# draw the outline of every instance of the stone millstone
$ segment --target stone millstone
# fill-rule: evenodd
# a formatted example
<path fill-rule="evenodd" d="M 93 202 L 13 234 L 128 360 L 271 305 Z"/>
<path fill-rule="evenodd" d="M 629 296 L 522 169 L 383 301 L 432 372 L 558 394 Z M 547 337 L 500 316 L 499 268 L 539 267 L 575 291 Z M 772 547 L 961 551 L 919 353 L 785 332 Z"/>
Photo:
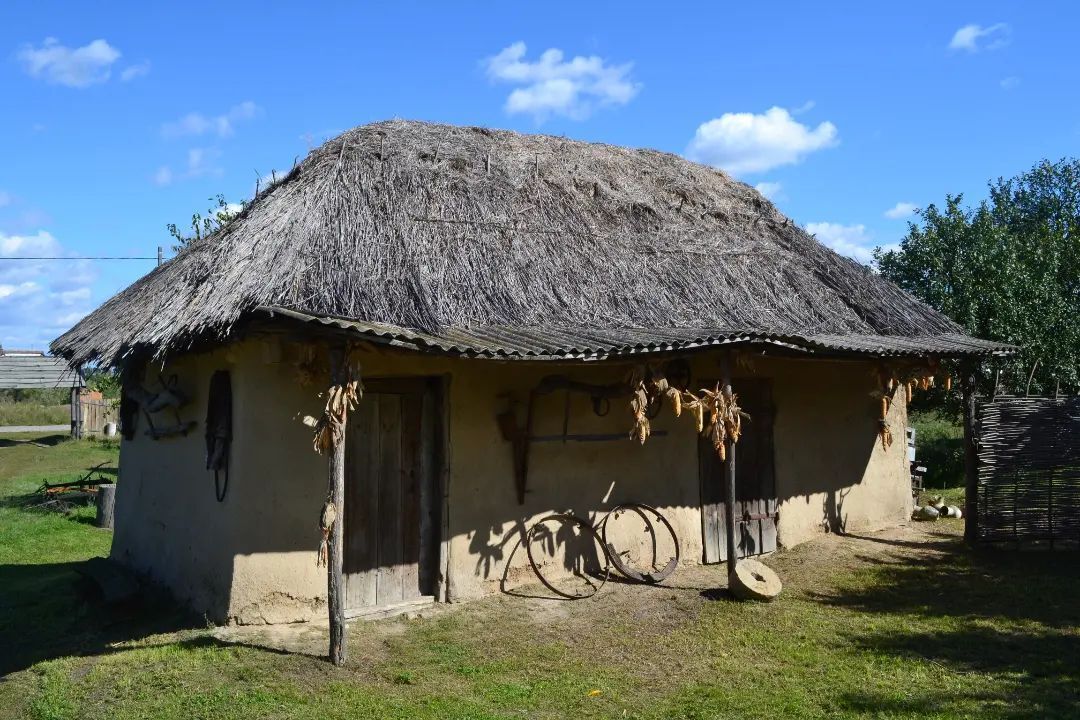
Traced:
<path fill-rule="evenodd" d="M 782 582 L 774 571 L 759 561 L 748 559 L 737 561 L 735 569 L 735 577 L 730 590 L 735 597 L 744 600 L 771 601 L 779 595 L 782 589 Z"/>

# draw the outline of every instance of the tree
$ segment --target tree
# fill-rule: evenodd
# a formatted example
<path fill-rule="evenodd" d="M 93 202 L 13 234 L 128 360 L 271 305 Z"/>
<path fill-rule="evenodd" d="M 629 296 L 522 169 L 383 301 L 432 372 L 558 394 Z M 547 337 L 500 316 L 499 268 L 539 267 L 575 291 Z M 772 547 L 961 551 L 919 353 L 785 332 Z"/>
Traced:
<path fill-rule="evenodd" d="M 240 211 L 227 202 L 223 194 L 219 194 L 208 199 L 214 205 L 207 210 L 205 216 L 197 212 L 192 215 L 190 223 L 191 233 L 185 236 L 176 224 L 170 223 L 166 226 L 169 234 L 177 241 L 172 250 L 179 252 L 195 241 L 207 236 L 220 229 L 238 215 L 246 203 L 241 203 Z"/>
<path fill-rule="evenodd" d="M 1025 393 L 1030 376 L 1032 393 L 1080 392 L 1080 269 L 1080 160 L 1064 159 L 1054 163 L 1045 160 L 1015 178 L 998 180 L 989 185 L 989 198 L 973 208 L 964 208 L 962 196 L 946 196 L 944 207 L 932 205 L 921 211 L 896 251 L 874 251 L 880 273 L 963 326 L 972 335 L 1016 344 L 1022 348 L 1017 356 L 1001 364 L 1003 385 L 1010 392 Z M 983 391 L 991 389 L 984 378 Z"/>

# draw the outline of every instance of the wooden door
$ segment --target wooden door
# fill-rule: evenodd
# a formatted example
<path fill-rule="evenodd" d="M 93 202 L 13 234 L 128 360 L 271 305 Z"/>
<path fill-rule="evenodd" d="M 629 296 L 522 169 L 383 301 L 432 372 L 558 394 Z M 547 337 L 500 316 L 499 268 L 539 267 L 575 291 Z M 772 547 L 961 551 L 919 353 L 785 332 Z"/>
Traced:
<path fill-rule="evenodd" d="M 762 379 L 735 379 L 732 384 L 742 410 L 750 415 L 750 421 L 744 420 L 742 435 L 735 448 L 736 500 L 735 506 L 736 542 L 740 558 L 776 550 L 776 500 L 773 445 L 774 410 L 770 381 Z M 704 562 L 708 563 L 725 562 L 727 557 L 724 493 L 724 472 L 727 464 L 720 461 L 709 440 L 699 439 L 699 461 L 701 484 Z"/>
<path fill-rule="evenodd" d="M 346 440 L 346 472 L 344 573 L 346 580 L 346 612 L 385 606 L 434 594 L 438 549 L 439 504 L 436 431 L 437 395 L 435 384 L 424 379 L 380 380 L 365 381 L 366 392 L 348 421 Z"/>

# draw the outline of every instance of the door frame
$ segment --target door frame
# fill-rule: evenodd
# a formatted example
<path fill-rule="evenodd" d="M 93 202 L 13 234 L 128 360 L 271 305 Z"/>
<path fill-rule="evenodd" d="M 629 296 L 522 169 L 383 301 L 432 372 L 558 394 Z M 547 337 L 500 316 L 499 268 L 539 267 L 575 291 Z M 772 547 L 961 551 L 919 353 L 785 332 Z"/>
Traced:
<path fill-rule="evenodd" d="M 421 412 L 422 435 L 432 437 L 432 490 L 433 496 L 430 511 L 438 520 L 439 526 L 430 539 L 428 550 L 431 555 L 432 588 L 435 602 L 448 602 L 450 595 L 449 570 L 449 480 L 450 476 L 449 415 L 449 405 L 450 373 L 439 375 L 376 376 L 362 379 L 364 394 L 403 394 L 411 392 L 418 392 L 431 397 L 430 412 Z M 347 531 L 343 541 L 348 542 Z M 366 400 L 362 397 L 358 402 L 362 403 Z M 346 464 L 350 461 L 346 455 Z"/>

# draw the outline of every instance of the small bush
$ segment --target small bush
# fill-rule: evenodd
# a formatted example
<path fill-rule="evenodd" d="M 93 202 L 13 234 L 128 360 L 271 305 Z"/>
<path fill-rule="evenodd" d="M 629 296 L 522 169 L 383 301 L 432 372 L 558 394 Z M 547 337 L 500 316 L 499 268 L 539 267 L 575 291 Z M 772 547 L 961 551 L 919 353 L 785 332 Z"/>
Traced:
<path fill-rule="evenodd" d="M 928 469 L 923 483 L 927 489 L 963 486 L 964 480 L 963 426 L 950 415 L 933 411 L 912 412 L 909 421 L 916 431 L 915 443 L 916 457 L 919 463 Z"/>

